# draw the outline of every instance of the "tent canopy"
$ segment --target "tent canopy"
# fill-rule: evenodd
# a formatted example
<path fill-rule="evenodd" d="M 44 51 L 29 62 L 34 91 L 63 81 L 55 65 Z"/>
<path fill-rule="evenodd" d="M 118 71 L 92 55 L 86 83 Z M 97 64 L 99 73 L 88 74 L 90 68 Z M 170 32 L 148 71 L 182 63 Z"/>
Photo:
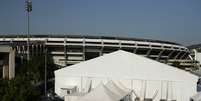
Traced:
<path fill-rule="evenodd" d="M 64 68 L 55 71 L 55 76 L 81 76 L 96 77 L 121 78 L 134 79 L 155 80 L 180 81 L 186 81 L 190 80 L 193 81 L 197 81 L 198 77 L 192 74 L 185 71 L 156 61 L 148 58 L 131 53 L 124 51 L 120 50 L 115 52 L 111 53 L 86 61 Z"/>
<path fill-rule="evenodd" d="M 193 100 L 194 101 L 201 101 L 201 92 L 199 92 L 190 98 Z"/>
<path fill-rule="evenodd" d="M 84 96 L 79 98 L 78 101 L 118 101 L 125 96 L 119 95 L 118 95 L 114 93 L 110 90 L 102 83 L 100 83 L 96 88 L 86 95 Z"/>
<path fill-rule="evenodd" d="M 131 90 L 129 91 L 122 90 L 125 88 L 119 88 L 121 87 L 116 84 L 111 80 L 105 85 L 110 91 L 111 91 L 115 93 L 116 95 L 123 96 L 123 97 L 130 94 L 131 92 Z"/>

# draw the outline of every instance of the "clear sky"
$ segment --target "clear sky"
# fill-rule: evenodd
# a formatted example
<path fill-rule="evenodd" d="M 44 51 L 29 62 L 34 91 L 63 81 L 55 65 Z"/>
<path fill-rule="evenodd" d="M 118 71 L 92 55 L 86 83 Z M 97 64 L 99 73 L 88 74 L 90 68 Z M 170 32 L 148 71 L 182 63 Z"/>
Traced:
<path fill-rule="evenodd" d="M 33 10 L 31 14 L 30 23 L 30 29 L 31 34 L 70 34 L 93 35 L 123 36 L 129 37 L 146 38 L 162 40 L 171 41 L 187 45 L 201 43 L 201 0 L 32 0 L 33 4 Z M 0 0 L 0 34 L 26 34 L 27 30 L 27 21 L 25 9 L 25 0 Z"/>

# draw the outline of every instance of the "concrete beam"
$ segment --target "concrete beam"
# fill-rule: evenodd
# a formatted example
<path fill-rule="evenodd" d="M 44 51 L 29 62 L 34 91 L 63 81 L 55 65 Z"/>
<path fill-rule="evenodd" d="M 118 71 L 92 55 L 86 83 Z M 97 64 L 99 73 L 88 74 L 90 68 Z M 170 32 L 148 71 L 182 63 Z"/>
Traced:
<path fill-rule="evenodd" d="M 175 59 L 179 58 L 177 57 L 183 52 L 181 51 L 178 53 L 177 54 L 174 58 Z"/>
<path fill-rule="evenodd" d="M 166 59 L 169 59 L 175 51 L 173 50 L 168 54 L 168 58 Z"/>
<path fill-rule="evenodd" d="M 184 57 L 187 53 L 186 52 L 179 58 L 181 59 L 185 58 Z"/>

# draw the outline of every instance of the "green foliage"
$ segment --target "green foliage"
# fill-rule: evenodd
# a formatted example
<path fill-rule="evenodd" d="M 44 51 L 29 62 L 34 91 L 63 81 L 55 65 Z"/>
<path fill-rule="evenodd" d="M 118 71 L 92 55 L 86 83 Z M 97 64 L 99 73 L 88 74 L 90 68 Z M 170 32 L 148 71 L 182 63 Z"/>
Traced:
<path fill-rule="evenodd" d="M 45 69 L 45 57 L 43 56 L 34 56 L 36 57 L 32 57 L 31 60 L 28 61 L 27 75 L 30 79 L 31 80 L 35 83 L 37 83 L 41 81 L 44 81 Z M 47 56 L 47 62 L 46 60 L 47 64 L 46 62 L 47 70 L 46 68 L 47 72 L 46 70 L 47 74 L 47 79 L 50 78 L 52 78 L 54 76 L 54 72 L 52 71 L 56 70 L 56 67 L 53 62 L 52 58 L 51 58 Z"/>
<path fill-rule="evenodd" d="M 16 76 L 15 78 L 11 80 L 7 80 L 1 79 L 0 82 L 0 101 L 37 101 L 38 97 L 39 99 L 40 92 L 37 91 L 37 89 L 35 89 L 34 85 L 32 85 L 30 81 L 24 76 L 25 77 L 20 76 Z"/>
<path fill-rule="evenodd" d="M 23 64 L 18 65 L 17 69 L 16 67 L 16 76 L 14 79 L 8 80 L 4 79 L 0 79 L 0 101 L 37 101 L 43 93 L 36 86 L 41 83 L 44 82 L 45 60 L 45 56 L 37 56 L 33 57 L 31 57 L 31 59 L 29 61 L 23 62 Z M 52 58 L 51 58 L 47 56 L 47 79 L 50 78 L 52 78 L 54 76 L 53 72 L 56 68 L 53 62 Z"/>

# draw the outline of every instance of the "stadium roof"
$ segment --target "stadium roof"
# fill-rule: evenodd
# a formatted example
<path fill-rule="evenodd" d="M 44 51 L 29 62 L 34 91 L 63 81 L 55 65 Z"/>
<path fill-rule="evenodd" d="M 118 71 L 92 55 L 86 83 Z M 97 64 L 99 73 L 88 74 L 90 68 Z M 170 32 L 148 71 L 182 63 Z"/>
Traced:
<path fill-rule="evenodd" d="M 84 35 L 44 35 L 40 34 L 42 35 L 31 35 L 32 38 L 66 38 L 64 37 L 69 38 L 85 38 L 100 39 L 111 39 L 126 40 L 141 41 L 149 42 L 153 42 L 162 43 L 171 44 L 180 45 L 180 44 L 173 42 L 165 41 L 157 40 L 149 39 L 137 38 L 123 37 L 107 36 L 100 36 Z M 27 35 L 0 35 L 0 38 L 12 38 L 19 37 L 17 38 L 23 37 L 27 37 Z"/>

